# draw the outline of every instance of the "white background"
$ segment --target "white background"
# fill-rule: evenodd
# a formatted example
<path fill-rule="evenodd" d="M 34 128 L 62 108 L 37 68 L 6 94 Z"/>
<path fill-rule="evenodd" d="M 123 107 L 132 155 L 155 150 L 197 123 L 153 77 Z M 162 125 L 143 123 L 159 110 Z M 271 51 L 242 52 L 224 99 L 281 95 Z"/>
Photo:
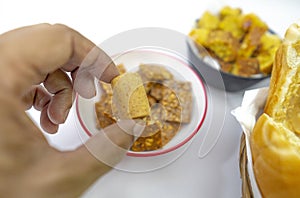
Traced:
<path fill-rule="evenodd" d="M 192 0 L 177 1 L 161 0 L 141 0 L 71 1 L 54 0 L 48 1 L 32 1 L 0 0 L 0 33 L 22 26 L 39 23 L 63 23 L 77 30 L 97 44 L 114 35 L 127 30 L 144 27 L 162 27 L 176 30 L 184 34 L 189 32 L 195 19 L 201 16 L 204 10 L 209 9 L 215 11 L 224 5 L 228 5 L 240 7 L 246 12 L 254 12 L 267 22 L 270 28 L 283 37 L 285 31 L 290 24 L 300 19 L 300 1 L 294 0 L 277 1 L 273 0 L 234 0 L 230 1 Z M 132 198 L 136 197 L 149 198 L 157 197 L 188 198 L 241 197 L 241 182 L 239 176 L 238 157 L 239 141 L 241 129 L 229 113 L 226 117 L 224 129 L 215 147 L 205 158 L 198 158 L 199 146 L 203 140 L 203 135 L 198 134 L 186 152 L 177 160 L 167 167 L 147 173 L 130 173 L 114 170 L 96 182 L 86 193 L 83 197 L 100 197 L 113 198 L 117 197 Z M 74 131 L 73 121 L 70 117 L 66 124 L 61 127 L 59 133 L 49 137 L 51 144 L 62 149 L 71 149 L 80 144 L 80 140 Z M 242 96 L 242 92 L 227 93 L 227 112 L 239 105 Z M 33 118 L 38 121 L 38 114 L 33 111 Z M 257 86 L 266 85 L 266 81 Z"/>
<path fill-rule="evenodd" d="M 205 9 L 216 10 L 223 5 L 229 5 L 241 7 L 246 12 L 254 11 L 276 31 L 282 36 L 289 24 L 299 19 L 299 1 L 295 0 L 287 0 L 283 1 L 279 0 L 222 0 L 218 1 L 208 0 L 179 0 L 177 1 L 169 0 L 106 0 L 65 1 L 59 0 L 43 1 L 25 0 L 27 1 L 7 0 L 8 1 L 0 0 L 0 32 L 2 32 L 21 26 L 44 22 L 51 23 L 64 23 L 76 29 L 89 38 L 97 44 L 110 37 L 123 31 L 135 28 L 146 27 L 163 27 L 172 29 L 184 33 L 188 33 L 195 19 L 199 17 Z"/>

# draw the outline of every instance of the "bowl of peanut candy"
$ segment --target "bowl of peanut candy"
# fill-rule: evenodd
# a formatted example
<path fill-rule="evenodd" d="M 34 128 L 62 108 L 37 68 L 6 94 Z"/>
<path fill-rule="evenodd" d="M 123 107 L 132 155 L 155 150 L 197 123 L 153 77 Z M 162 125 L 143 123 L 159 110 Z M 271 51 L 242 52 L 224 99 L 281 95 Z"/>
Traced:
<path fill-rule="evenodd" d="M 117 122 L 120 117 L 120 111 L 122 115 L 127 114 L 133 119 L 138 119 L 143 120 L 145 124 L 145 128 L 140 136 L 135 141 L 127 153 L 128 156 L 141 157 L 147 157 L 161 155 L 175 150 L 190 141 L 197 133 L 200 129 L 205 119 L 208 104 L 207 97 L 206 86 L 202 80 L 201 76 L 193 69 L 187 60 L 175 53 L 166 49 L 151 47 L 141 47 L 124 52 L 113 57 L 113 61 L 117 65 L 120 75 L 113 80 L 111 84 L 97 81 L 99 90 L 96 97 L 91 100 L 86 100 L 77 95 L 76 102 L 76 113 L 82 129 L 88 136 L 92 136 L 102 129 L 112 124 Z"/>

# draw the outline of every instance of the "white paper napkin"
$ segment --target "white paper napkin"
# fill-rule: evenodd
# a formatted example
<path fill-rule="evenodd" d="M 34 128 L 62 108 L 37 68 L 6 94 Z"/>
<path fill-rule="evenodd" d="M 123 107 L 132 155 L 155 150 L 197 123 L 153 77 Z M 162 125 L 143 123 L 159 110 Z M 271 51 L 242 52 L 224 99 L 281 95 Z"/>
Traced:
<path fill-rule="evenodd" d="M 267 97 L 268 93 L 268 88 L 260 88 L 262 89 L 257 89 L 246 91 L 243 98 L 241 106 L 238 107 L 231 112 L 232 114 L 237 120 L 240 124 L 245 134 L 246 142 L 247 159 L 248 161 L 247 165 L 249 177 L 252 189 L 253 194 L 255 198 L 260 198 L 262 197 L 256 182 L 254 172 L 253 173 L 252 155 L 250 147 L 250 135 L 253 129 L 255 124 L 258 117 L 263 111 Z"/>

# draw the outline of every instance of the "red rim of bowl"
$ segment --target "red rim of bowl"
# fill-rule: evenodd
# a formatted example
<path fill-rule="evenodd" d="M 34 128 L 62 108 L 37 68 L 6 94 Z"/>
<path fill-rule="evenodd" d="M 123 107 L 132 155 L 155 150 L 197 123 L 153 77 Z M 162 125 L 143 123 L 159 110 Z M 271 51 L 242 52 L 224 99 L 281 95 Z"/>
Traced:
<path fill-rule="evenodd" d="M 173 151 L 187 143 L 189 141 L 197 134 L 201 127 L 206 117 L 208 105 L 207 104 L 207 91 L 203 82 L 201 78 L 197 72 L 191 67 L 190 68 L 189 64 L 179 58 L 172 56 L 162 52 L 159 52 L 155 51 L 155 53 L 159 53 L 169 57 L 175 59 L 180 62 L 190 70 L 191 70 L 198 79 L 201 85 L 204 92 L 205 99 L 204 102 L 205 107 L 204 108 L 204 112 L 202 117 L 197 126 L 191 134 L 182 141 L 176 145 L 173 146 L 167 149 L 157 150 L 153 151 L 137 152 L 133 152 L 129 150 L 127 153 L 127 156 L 138 157 L 148 157 L 161 155 Z M 76 108 L 76 113 L 78 117 L 79 122 L 81 126 L 87 135 L 91 138 L 92 134 L 85 125 L 80 115 L 79 108 L 78 98 L 78 94 L 76 94 L 76 104 L 75 102 Z M 142 51 L 149 51 L 153 52 L 154 51 L 148 49 L 148 50 L 143 49 Z M 131 50 L 126 53 L 132 52 L 137 50 Z"/>

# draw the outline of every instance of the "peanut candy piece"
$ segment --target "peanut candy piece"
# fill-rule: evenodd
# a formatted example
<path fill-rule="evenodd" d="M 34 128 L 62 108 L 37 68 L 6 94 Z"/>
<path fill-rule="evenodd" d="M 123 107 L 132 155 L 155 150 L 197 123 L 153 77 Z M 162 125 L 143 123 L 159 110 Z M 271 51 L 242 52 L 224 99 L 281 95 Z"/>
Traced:
<path fill-rule="evenodd" d="M 152 89 L 152 87 L 157 83 L 153 82 L 145 82 L 142 78 L 143 81 L 145 90 L 148 95 Z"/>
<path fill-rule="evenodd" d="M 161 100 L 163 98 L 164 90 L 165 89 L 167 88 L 163 85 L 159 83 L 155 83 L 152 87 L 150 92 L 150 96 L 151 96 L 157 100 Z"/>
<path fill-rule="evenodd" d="M 116 122 L 116 119 L 113 117 L 112 112 L 112 97 L 108 95 L 103 95 L 100 100 L 99 102 L 95 103 L 95 109 L 97 120 L 97 127 L 101 129 L 106 127 Z"/>
<path fill-rule="evenodd" d="M 99 84 L 103 95 L 112 95 L 113 94 L 111 84 L 100 81 Z"/>
<path fill-rule="evenodd" d="M 161 130 L 162 145 L 164 146 L 165 145 L 176 135 L 180 128 L 180 124 L 179 123 L 171 122 L 167 122 L 163 123 L 163 126 Z"/>
<path fill-rule="evenodd" d="M 156 99 L 153 97 L 149 95 L 147 95 L 147 96 L 149 103 L 150 107 L 155 104 L 157 103 Z"/>
<path fill-rule="evenodd" d="M 151 81 L 160 81 L 173 79 L 173 75 L 164 67 L 160 65 L 156 64 L 142 64 L 138 67 L 140 68 L 139 72 L 142 77 L 142 78 L 144 82 Z"/>
<path fill-rule="evenodd" d="M 189 123 L 191 119 L 192 105 L 192 86 L 190 82 L 172 81 L 167 81 L 166 80 L 165 85 L 169 87 L 176 96 L 176 100 L 171 92 L 170 97 L 172 99 L 170 103 L 170 108 L 166 108 L 169 109 L 176 108 L 177 106 L 177 110 L 173 110 L 174 113 L 172 113 L 176 118 L 175 120 L 167 119 L 169 121 L 173 121 L 178 122 L 177 119 L 180 117 L 177 115 L 181 114 L 181 119 L 179 122 L 184 123 Z M 168 106 L 167 105 L 168 100 L 162 100 L 164 106 Z"/>
<path fill-rule="evenodd" d="M 181 116 L 182 108 L 180 105 L 180 104 L 179 100 L 175 92 L 168 88 L 163 90 L 165 91 L 164 92 L 162 100 L 160 102 L 164 109 L 164 116 L 166 121 L 176 122 L 180 123 L 181 121 Z"/>
<path fill-rule="evenodd" d="M 97 111 L 97 119 L 98 123 L 97 121 L 98 125 L 97 128 L 102 129 L 107 127 L 117 122 L 116 121 L 116 120 L 108 114 L 104 112 L 100 111 Z"/>
<path fill-rule="evenodd" d="M 117 68 L 120 74 L 123 74 L 127 72 L 125 67 L 124 64 L 121 64 L 117 65 Z"/>
<path fill-rule="evenodd" d="M 156 150 L 162 148 L 161 134 L 160 131 L 151 136 L 145 137 L 139 137 L 133 144 L 131 148 L 132 151 L 140 152 L 143 151 L 149 151 Z"/>
<path fill-rule="evenodd" d="M 147 124 L 142 134 L 133 144 L 131 148 L 132 151 L 148 151 L 160 149 L 162 147 L 161 134 L 160 129 L 157 123 L 155 123 L 147 122 Z"/>

